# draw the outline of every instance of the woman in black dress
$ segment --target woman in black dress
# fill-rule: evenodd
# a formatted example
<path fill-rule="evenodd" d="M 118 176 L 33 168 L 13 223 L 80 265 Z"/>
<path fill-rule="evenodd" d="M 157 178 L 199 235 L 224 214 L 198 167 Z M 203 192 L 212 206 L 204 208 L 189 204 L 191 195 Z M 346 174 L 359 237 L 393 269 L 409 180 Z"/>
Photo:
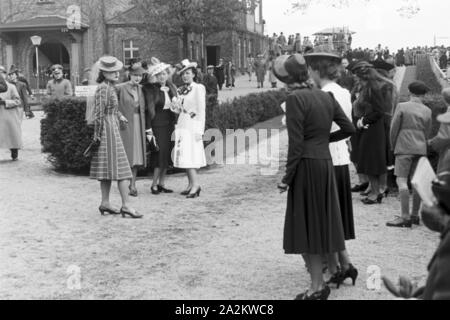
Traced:
<path fill-rule="evenodd" d="M 358 174 L 363 174 L 368 177 L 370 184 L 367 197 L 362 200 L 364 204 L 369 205 L 381 203 L 383 198 L 381 187 L 382 182 L 381 180 L 382 176 L 387 174 L 387 165 L 388 165 L 385 116 L 385 112 L 392 107 L 392 90 L 394 83 L 381 75 L 372 67 L 374 66 L 364 61 L 355 65 L 352 70 L 358 78 L 361 86 L 361 91 L 359 96 L 355 103 L 355 111 L 358 116 L 357 126 L 359 133 L 357 159 L 357 166 Z"/>
<path fill-rule="evenodd" d="M 151 150 L 150 159 L 150 165 L 154 170 L 154 174 L 153 183 L 151 189 L 152 194 L 157 195 L 161 193 L 173 193 L 173 190 L 167 189 L 165 185 L 166 172 L 171 160 L 171 153 L 173 148 L 172 135 L 174 131 L 177 115 L 171 111 L 171 101 L 177 94 L 176 87 L 168 81 L 169 77 L 169 65 L 160 62 L 153 57 L 149 72 L 149 79 L 154 79 L 155 83 L 146 83 L 143 88 L 147 106 L 146 127 L 148 131 L 151 128 L 156 141 L 156 149 Z"/>
<path fill-rule="evenodd" d="M 289 189 L 284 234 L 284 249 L 286 254 L 302 254 L 311 273 L 311 285 L 308 291 L 297 296 L 297 300 L 327 300 L 331 290 L 324 282 L 322 268 L 322 256 L 345 251 L 344 233 L 334 172 L 328 143 L 348 138 L 356 130 L 332 95 L 311 87 L 306 82 L 308 78 L 308 72 L 303 55 L 297 54 L 291 56 L 282 56 L 277 59 L 274 65 L 274 72 L 280 81 L 290 84 L 297 83 L 297 89 L 288 95 L 286 106 L 286 114 L 289 139 L 288 157 L 285 176 L 278 187 L 283 191 Z M 330 134 L 333 121 L 337 123 L 341 130 Z"/>

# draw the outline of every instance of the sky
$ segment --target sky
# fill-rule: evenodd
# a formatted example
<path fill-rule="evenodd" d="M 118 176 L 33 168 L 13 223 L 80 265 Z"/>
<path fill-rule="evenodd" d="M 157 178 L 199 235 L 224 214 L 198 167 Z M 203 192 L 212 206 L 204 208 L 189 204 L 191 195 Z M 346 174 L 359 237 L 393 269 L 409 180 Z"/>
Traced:
<path fill-rule="evenodd" d="M 303 36 L 310 36 L 317 31 L 334 26 L 338 27 L 347 26 L 356 33 L 353 37 L 353 47 L 374 48 L 379 44 L 386 46 L 393 50 L 421 45 L 433 46 L 435 35 L 437 44 L 450 46 L 450 0 L 374 0 L 370 1 L 360 0 L 348 0 L 352 5 L 340 9 L 331 7 L 330 4 L 333 0 L 312 1 L 312 5 L 305 14 L 299 12 L 289 13 L 291 0 L 263 0 L 264 19 L 266 20 L 266 33 L 270 35 L 283 31 L 285 35 L 299 33 Z M 419 13 L 408 19 L 400 16 L 397 10 L 407 1 L 417 3 L 421 9 Z"/>

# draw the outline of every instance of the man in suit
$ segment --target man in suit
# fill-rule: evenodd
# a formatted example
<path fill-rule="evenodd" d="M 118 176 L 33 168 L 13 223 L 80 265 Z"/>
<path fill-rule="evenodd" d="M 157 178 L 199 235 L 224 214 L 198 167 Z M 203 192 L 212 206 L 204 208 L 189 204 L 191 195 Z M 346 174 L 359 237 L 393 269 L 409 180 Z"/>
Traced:
<path fill-rule="evenodd" d="M 29 103 L 29 97 L 27 87 L 27 85 L 21 81 L 20 80 L 18 76 L 18 70 L 16 69 L 11 69 L 8 75 L 9 81 L 11 83 L 15 85 L 19 94 L 21 101 L 26 117 L 30 119 L 35 117 L 34 115 L 31 111 Z"/>
<path fill-rule="evenodd" d="M 203 79 L 203 83 L 206 89 L 207 95 L 213 95 L 217 97 L 218 93 L 218 81 L 214 74 L 214 66 L 211 65 L 207 67 L 207 73 Z"/>
<path fill-rule="evenodd" d="M 219 63 L 215 68 L 215 75 L 218 81 L 219 89 L 221 91 L 225 82 L 225 69 L 224 60 L 220 58 Z"/>
<path fill-rule="evenodd" d="M 349 64 L 349 60 L 347 58 L 343 58 L 342 61 L 342 70 L 341 75 L 337 82 L 340 86 L 346 89 L 351 93 L 353 89 L 355 84 L 354 76 L 352 74 L 348 69 Z"/>
<path fill-rule="evenodd" d="M 411 98 L 409 102 L 399 104 L 394 114 L 392 121 L 390 135 L 391 146 L 394 151 L 395 157 L 395 173 L 399 190 L 401 206 L 401 217 L 387 223 L 388 227 L 402 227 L 411 228 L 413 224 L 418 225 L 420 224 L 419 212 L 421 200 L 417 192 L 414 190 L 413 199 L 413 206 L 411 215 L 409 210 L 410 196 L 408 185 L 408 178 L 413 174 L 418 161 L 422 157 L 427 155 L 427 145 L 432 129 L 432 113 L 430 109 L 422 103 L 423 99 L 430 89 L 422 81 L 414 81 L 409 87 Z"/>

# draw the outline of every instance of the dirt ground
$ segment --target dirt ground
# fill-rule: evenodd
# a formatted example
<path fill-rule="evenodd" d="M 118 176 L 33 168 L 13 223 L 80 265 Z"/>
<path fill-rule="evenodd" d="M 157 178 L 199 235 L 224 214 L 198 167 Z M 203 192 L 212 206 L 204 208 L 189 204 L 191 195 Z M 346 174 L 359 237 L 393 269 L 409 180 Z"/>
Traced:
<path fill-rule="evenodd" d="M 282 176 L 281 169 L 276 175 L 264 176 L 256 165 L 217 166 L 202 172 L 200 176 L 203 192 L 199 199 L 188 200 L 178 194 L 155 196 L 150 195 L 151 180 L 145 179 L 138 181 L 140 196 L 132 202 L 145 218 L 139 221 L 110 216 L 102 217 L 97 210 L 100 200 L 99 184 L 84 177 L 56 174 L 40 151 L 39 134 L 39 123 L 43 113 L 37 113 L 37 119 L 24 121 L 23 128 L 26 149 L 20 153 L 21 161 L 12 163 L 6 150 L 0 150 L 0 299 L 281 299 L 291 299 L 308 287 L 308 276 L 300 257 L 283 255 L 282 242 L 286 197 L 277 193 L 276 186 Z M 368 266 L 377 265 L 383 274 L 395 280 L 401 275 L 406 275 L 423 284 L 427 274 L 426 268 L 440 238 L 422 226 L 409 230 L 387 229 L 384 224 L 400 211 L 397 198 L 390 198 L 381 206 L 364 207 L 356 195 L 354 200 L 357 240 L 347 243 L 354 265 L 361 271 L 356 287 L 346 286 L 332 292 L 331 299 L 392 299 L 385 289 L 373 291 L 366 288 Z M 168 186 L 180 193 L 186 185 L 185 175 L 175 175 L 168 180 Z M 279 137 L 282 158 L 286 157 L 287 135 L 284 130 Z M 70 280 L 78 276 L 70 270 L 80 270 L 80 290 L 70 285 Z M 113 204 L 119 205 L 119 195 L 116 186 L 112 193 Z"/>

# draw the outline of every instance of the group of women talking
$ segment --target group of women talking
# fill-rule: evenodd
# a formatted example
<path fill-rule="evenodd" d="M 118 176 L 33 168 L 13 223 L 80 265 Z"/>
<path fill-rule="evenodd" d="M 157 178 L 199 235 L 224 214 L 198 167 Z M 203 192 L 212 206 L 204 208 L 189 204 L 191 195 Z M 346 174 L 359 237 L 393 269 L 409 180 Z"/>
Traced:
<path fill-rule="evenodd" d="M 342 70 L 341 57 L 326 47 L 319 46 L 311 53 L 280 56 L 275 60 L 273 71 L 276 77 L 285 84 L 290 92 L 286 104 L 286 121 L 289 138 L 288 156 L 285 175 L 278 187 L 282 192 L 288 191 L 287 208 L 284 232 L 284 249 L 286 254 L 301 254 L 311 277 L 311 284 L 308 290 L 298 295 L 297 300 L 326 300 L 330 296 L 332 285 L 338 289 L 349 278 L 354 286 L 358 277 L 358 270 L 353 266 L 345 241 L 356 239 L 349 168 L 351 163 L 350 142 L 351 136 L 358 152 L 357 169 L 359 173 L 367 176 L 369 180 L 367 197 L 362 199 L 365 204 L 379 203 L 382 176 L 387 170 L 387 149 L 385 135 L 388 126 L 385 117 L 392 106 L 393 83 L 386 77 L 378 73 L 373 65 L 365 62 L 353 63 L 350 67 L 357 84 L 357 89 L 351 93 L 337 84 Z"/>
<path fill-rule="evenodd" d="M 186 170 L 188 177 L 188 187 L 180 194 L 192 199 L 200 196 L 201 189 L 197 176 L 197 170 L 207 165 L 203 143 L 205 124 L 206 92 L 204 86 L 195 82 L 197 65 L 187 60 L 182 61 L 182 69 L 178 72 L 185 84 L 177 89 L 171 81 L 171 66 L 154 58 L 146 70 L 140 63 L 133 64 L 128 70 L 129 81 L 118 84 L 124 64 L 113 56 L 103 56 L 96 64 L 98 71 L 98 87 L 95 95 L 94 118 L 94 140 L 99 147 L 93 152 L 90 177 L 100 181 L 102 198 L 99 210 L 101 214 L 120 214 L 124 217 L 139 219 L 144 216 L 131 207 L 129 196 L 138 197 L 136 182 L 139 169 L 146 167 L 149 162 L 154 171 L 153 182 L 150 192 L 154 195 L 174 193 L 166 185 L 166 175 L 169 165 Z M 120 210 L 113 207 L 110 201 L 110 192 L 112 181 L 117 181 L 123 205 Z M 150 159 L 146 159 L 149 150 Z"/>

